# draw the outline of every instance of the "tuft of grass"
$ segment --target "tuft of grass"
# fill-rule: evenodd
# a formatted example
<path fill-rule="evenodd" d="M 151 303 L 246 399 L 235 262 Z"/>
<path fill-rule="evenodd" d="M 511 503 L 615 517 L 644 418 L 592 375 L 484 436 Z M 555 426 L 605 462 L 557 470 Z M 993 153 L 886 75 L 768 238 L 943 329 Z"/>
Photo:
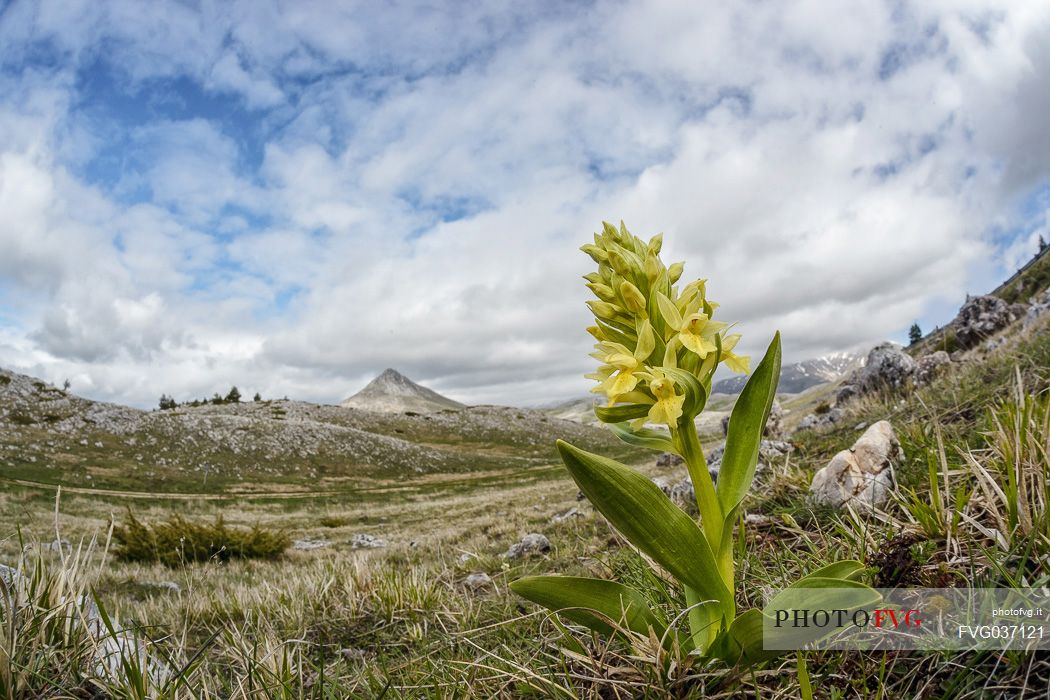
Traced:
<path fill-rule="evenodd" d="M 99 543 L 94 537 L 69 552 L 55 556 L 38 542 L 26 544 L 19 538 L 22 549 L 15 566 L 0 571 L 0 699 L 32 698 L 104 697 L 140 700 L 183 697 L 175 693 L 197 669 L 196 657 L 179 666 L 138 629 L 123 628 L 111 615 L 93 590 L 98 574 L 92 570 Z"/>
<path fill-rule="evenodd" d="M 194 523 L 176 514 L 166 521 L 150 525 L 141 522 L 129 511 L 124 523 L 113 528 L 116 556 L 123 561 L 136 562 L 159 562 L 173 568 L 190 562 L 227 561 L 231 559 L 257 559 L 272 560 L 278 558 L 290 544 L 290 538 L 286 533 L 260 527 L 244 528 L 228 526 L 220 514 L 212 523 Z"/>
<path fill-rule="evenodd" d="M 983 498 L 985 520 L 994 527 L 993 532 L 1004 548 L 1011 549 L 1021 540 L 1028 542 L 1040 553 L 1050 552 L 1050 432 L 1050 391 L 1037 394 L 1026 393 L 1018 372 L 1015 395 L 996 403 L 987 413 L 986 448 L 967 451 L 964 456 Z"/>

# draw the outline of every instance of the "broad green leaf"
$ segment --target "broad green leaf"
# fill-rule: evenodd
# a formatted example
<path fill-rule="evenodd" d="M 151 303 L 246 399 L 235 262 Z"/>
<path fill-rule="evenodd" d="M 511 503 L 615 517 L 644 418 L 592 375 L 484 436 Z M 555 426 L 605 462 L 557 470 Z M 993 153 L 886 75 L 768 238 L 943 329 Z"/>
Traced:
<path fill-rule="evenodd" d="M 714 556 L 706 538 L 695 522 L 671 501 L 651 480 L 613 460 L 581 450 L 559 439 L 557 445 L 564 462 L 579 487 L 595 508 L 638 549 L 650 557 L 683 583 L 695 589 L 703 598 L 727 601 L 730 597 L 717 569 Z"/>
<path fill-rule="evenodd" d="M 791 602 L 804 602 L 807 609 L 833 609 L 837 608 L 852 609 L 877 603 L 882 600 L 881 593 L 862 583 L 844 579 L 807 576 L 774 595 L 766 604 L 764 610 L 766 615 L 778 609 L 792 609 Z M 849 590 L 847 602 L 843 600 L 844 590 Z M 827 593 L 822 593 L 822 589 L 827 589 Z"/>
<path fill-rule="evenodd" d="M 690 632 L 689 636 L 680 638 L 684 650 L 688 652 L 696 650 L 701 654 L 705 654 L 721 630 L 722 621 L 727 615 L 724 603 L 705 599 L 689 586 L 684 586 L 684 592 L 689 609 L 687 615 Z"/>
<path fill-rule="evenodd" d="M 737 665 L 748 666 L 772 659 L 785 652 L 777 650 L 767 650 L 763 648 L 763 617 L 760 609 L 752 608 L 739 615 L 719 638 L 711 650 L 711 654 L 729 665 Z"/>
<path fill-rule="evenodd" d="M 675 448 L 669 436 L 666 432 L 643 428 L 636 430 L 631 429 L 629 423 L 614 423 L 609 426 L 612 431 L 621 441 L 634 446 L 665 452 L 674 452 Z"/>
<path fill-rule="evenodd" d="M 595 414 L 600 421 L 606 423 L 620 423 L 647 416 L 651 407 L 644 404 L 623 404 L 611 407 L 595 406 Z"/>
<path fill-rule="evenodd" d="M 777 332 L 761 362 L 750 377 L 732 411 L 717 487 L 718 496 L 724 512 L 729 513 L 742 501 L 753 480 L 763 432 L 775 395 L 779 379 L 781 363 L 781 345 L 779 332 Z"/>
<path fill-rule="evenodd" d="M 764 646 L 779 646 L 797 648 L 831 634 L 835 629 L 811 627 L 806 628 L 784 627 L 774 631 L 775 638 L 764 638 L 763 620 L 766 616 L 773 617 L 759 608 L 752 608 L 739 615 L 712 648 L 712 652 L 727 663 L 747 666 L 783 655 L 787 650 L 768 649 Z M 813 609 L 825 607 L 853 609 L 876 603 L 882 598 L 877 591 L 857 582 L 840 579 L 814 578 L 806 577 L 787 590 L 791 591 L 788 595 L 797 597 L 799 588 L 812 589 L 806 591 L 806 607 Z M 837 589 L 835 597 L 823 602 L 820 589 Z M 841 589 L 853 589 L 848 603 L 843 603 Z M 783 600 L 783 591 L 765 607 L 765 611 L 775 609 L 778 596 Z M 840 562 L 830 567 L 836 567 L 847 562 Z"/>
<path fill-rule="evenodd" d="M 791 586 L 797 586 L 802 581 L 813 578 L 844 580 L 855 580 L 866 568 L 864 564 L 855 560 L 841 560 L 816 570 L 807 575 Z"/>
<path fill-rule="evenodd" d="M 519 595 L 563 615 L 567 618 L 602 634 L 612 635 L 618 626 L 646 636 L 651 628 L 660 637 L 666 631 L 666 622 L 650 608 L 644 597 L 636 591 L 616 582 L 593 578 L 565 576 L 533 576 L 520 579 L 510 584 L 510 588 Z"/>

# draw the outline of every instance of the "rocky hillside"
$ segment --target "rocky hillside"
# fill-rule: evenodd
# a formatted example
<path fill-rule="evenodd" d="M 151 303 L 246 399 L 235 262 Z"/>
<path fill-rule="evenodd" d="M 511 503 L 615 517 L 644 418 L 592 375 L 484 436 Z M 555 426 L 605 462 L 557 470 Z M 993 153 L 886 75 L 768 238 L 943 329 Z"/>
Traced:
<path fill-rule="evenodd" d="M 870 350 L 862 365 L 845 376 L 837 386 L 829 387 L 828 392 L 833 392 L 834 400 L 823 401 L 818 411 L 801 418 L 797 425 L 803 429 L 828 427 L 847 417 L 847 405 L 859 397 L 875 395 L 887 392 L 907 392 L 931 386 L 941 374 L 957 370 L 959 366 L 982 362 L 1019 337 L 1045 334 L 1046 320 L 1050 315 L 1050 288 L 1030 298 L 1029 303 L 1008 303 L 1001 298 L 991 295 L 968 297 L 956 317 L 936 333 L 907 348 L 888 342 L 880 344 Z"/>
<path fill-rule="evenodd" d="M 80 398 L 28 376 L 0 369 L 0 477 L 81 486 L 142 490 L 189 491 L 234 489 L 339 488 L 381 484 L 419 474 L 509 473 L 558 462 L 554 443 L 557 438 L 569 439 L 582 447 L 631 458 L 633 452 L 600 428 L 557 419 L 535 410 L 488 406 L 442 409 L 435 412 L 382 412 L 285 400 L 181 407 L 169 410 L 145 411 Z"/>
<path fill-rule="evenodd" d="M 783 366 L 778 391 L 782 393 L 799 393 L 818 385 L 839 380 L 863 364 L 864 356 L 850 353 L 835 353 L 831 355 Z M 713 392 L 727 394 L 738 394 L 743 390 L 748 376 L 738 375 L 714 383 Z"/>
<path fill-rule="evenodd" d="M 552 417 L 581 423 L 596 424 L 599 422 L 594 413 L 594 406 L 600 403 L 595 395 L 582 398 L 573 399 L 540 409 Z"/>
<path fill-rule="evenodd" d="M 428 413 L 449 409 L 463 409 L 464 405 L 416 383 L 395 370 L 388 368 L 357 393 L 343 401 L 340 405 L 344 407 L 387 413 L 398 413 L 408 411 Z"/>
<path fill-rule="evenodd" d="M 1050 304 L 1050 247 L 1041 250 L 1018 271 L 989 294 L 978 296 L 968 296 L 958 315 L 952 321 L 931 331 L 907 349 L 914 358 L 936 351 L 954 352 L 969 349 L 982 340 L 990 337 L 1015 321 L 1023 319 L 1025 324 L 1030 326 Z"/>

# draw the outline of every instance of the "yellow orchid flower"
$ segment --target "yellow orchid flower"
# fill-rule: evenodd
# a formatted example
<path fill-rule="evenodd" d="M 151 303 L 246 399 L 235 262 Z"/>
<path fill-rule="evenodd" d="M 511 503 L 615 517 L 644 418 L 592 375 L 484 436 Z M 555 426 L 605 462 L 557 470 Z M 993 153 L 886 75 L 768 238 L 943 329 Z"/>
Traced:
<path fill-rule="evenodd" d="M 655 335 L 649 320 L 643 319 L 638 324 L 638 344 L 633 352 L 620 343 L 605 341 L 596 344 L 598 352 L 593 355 L 604 363 L 597 373 L 588 376 L 601 382 L 596 392 L 605 393 L 611 406 L 623 395 L 634 391 L 642 377 L 638 375 L 645 372 L 645 361 L 655 348 Z"/>
<path fill-rule="evenodd" d="M 591 393 L 604 393 L 604 384 L 613 373 L 617 371 L 614 366 L 602 364 L 597 371 L 583 375 L 586 378 L 599 382 L 599 385 L 592 388 Z M 592 355 L 598 355 L 596 353 Z"/>
<path fill-rule="evenodd" d="M 678 337 L 684 346 L 695 353 L 702 359 L 706 357 L 708 353 L 713 352 L 717 349 L 714 339 L 720 330 L 729 327 L 727 323 L 711 320 L 706 313 L 695 313 L 684 319 Z"/>
<path fill-rule="evenodd" d="M 661 293 L 655 292 L 658 306 L 669 329 L 685 348 L 695 353 L 702 359 L 717 349 L 715 338 L 720 331 L 728 327 L 727 323 L 711 320 L 706 313 L 698 312 L 699 305 L 703 303 L 702 296 L 695 294 L 685 310 L 690 313 L 684 315 L 673 302 Z"/>
<path fill-rule="evenodd" d="M 749 367 L 750 357 L 738 355 L 732 352 L 735 347 L 741 338 L 741 334 L 732 334 L 722 338 L 722 351 L 720 359 L 731 370 L 737 373 L 748 374 L 750 370 Z"/>
<path fill-rule="evenodd" d="M 652 378 L 649 382 L 649 389 L 657 399 L 648 413 L 649 422 L 667 424 L 670 428 L 676 426 L 678 419 L 682 416 L 685 396 L 676 394 L 674 382 L 658 370 L 653 370 Z"/>

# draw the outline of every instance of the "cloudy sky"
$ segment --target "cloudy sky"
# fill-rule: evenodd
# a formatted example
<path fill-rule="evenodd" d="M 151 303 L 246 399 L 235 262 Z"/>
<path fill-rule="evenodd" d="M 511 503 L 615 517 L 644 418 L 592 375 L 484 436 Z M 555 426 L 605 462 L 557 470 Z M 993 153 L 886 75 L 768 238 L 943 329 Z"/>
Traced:
<path fill-rule="evenodd" d="M 334 403 L 389 365 L 455 398 L 470 402 L 539 403 L 585 393 L 591 361 L 582 280 L 590 261 L 576 250 L 604 220 L 623 220 L 637 234 L 665 233 L 665 260 L 685 259 L 687 275 L 706 278 L 725 319 L 739 321 L 747 351 L 760 353 L 776 328 L 792 361 L 904 335 L 913 320 L 928 328 L 951 317 L 967 292 L 985 292 L 1034 252 L 1039 236 L 1050 234 L 1050 2 L 921 1 L 917 2 L 359 2 L 0 2 L 0 365 L 62 383 L 89 397 L 150 407 L 164 391 L 182 400 L 237 386 L 243 391 Z"/>

